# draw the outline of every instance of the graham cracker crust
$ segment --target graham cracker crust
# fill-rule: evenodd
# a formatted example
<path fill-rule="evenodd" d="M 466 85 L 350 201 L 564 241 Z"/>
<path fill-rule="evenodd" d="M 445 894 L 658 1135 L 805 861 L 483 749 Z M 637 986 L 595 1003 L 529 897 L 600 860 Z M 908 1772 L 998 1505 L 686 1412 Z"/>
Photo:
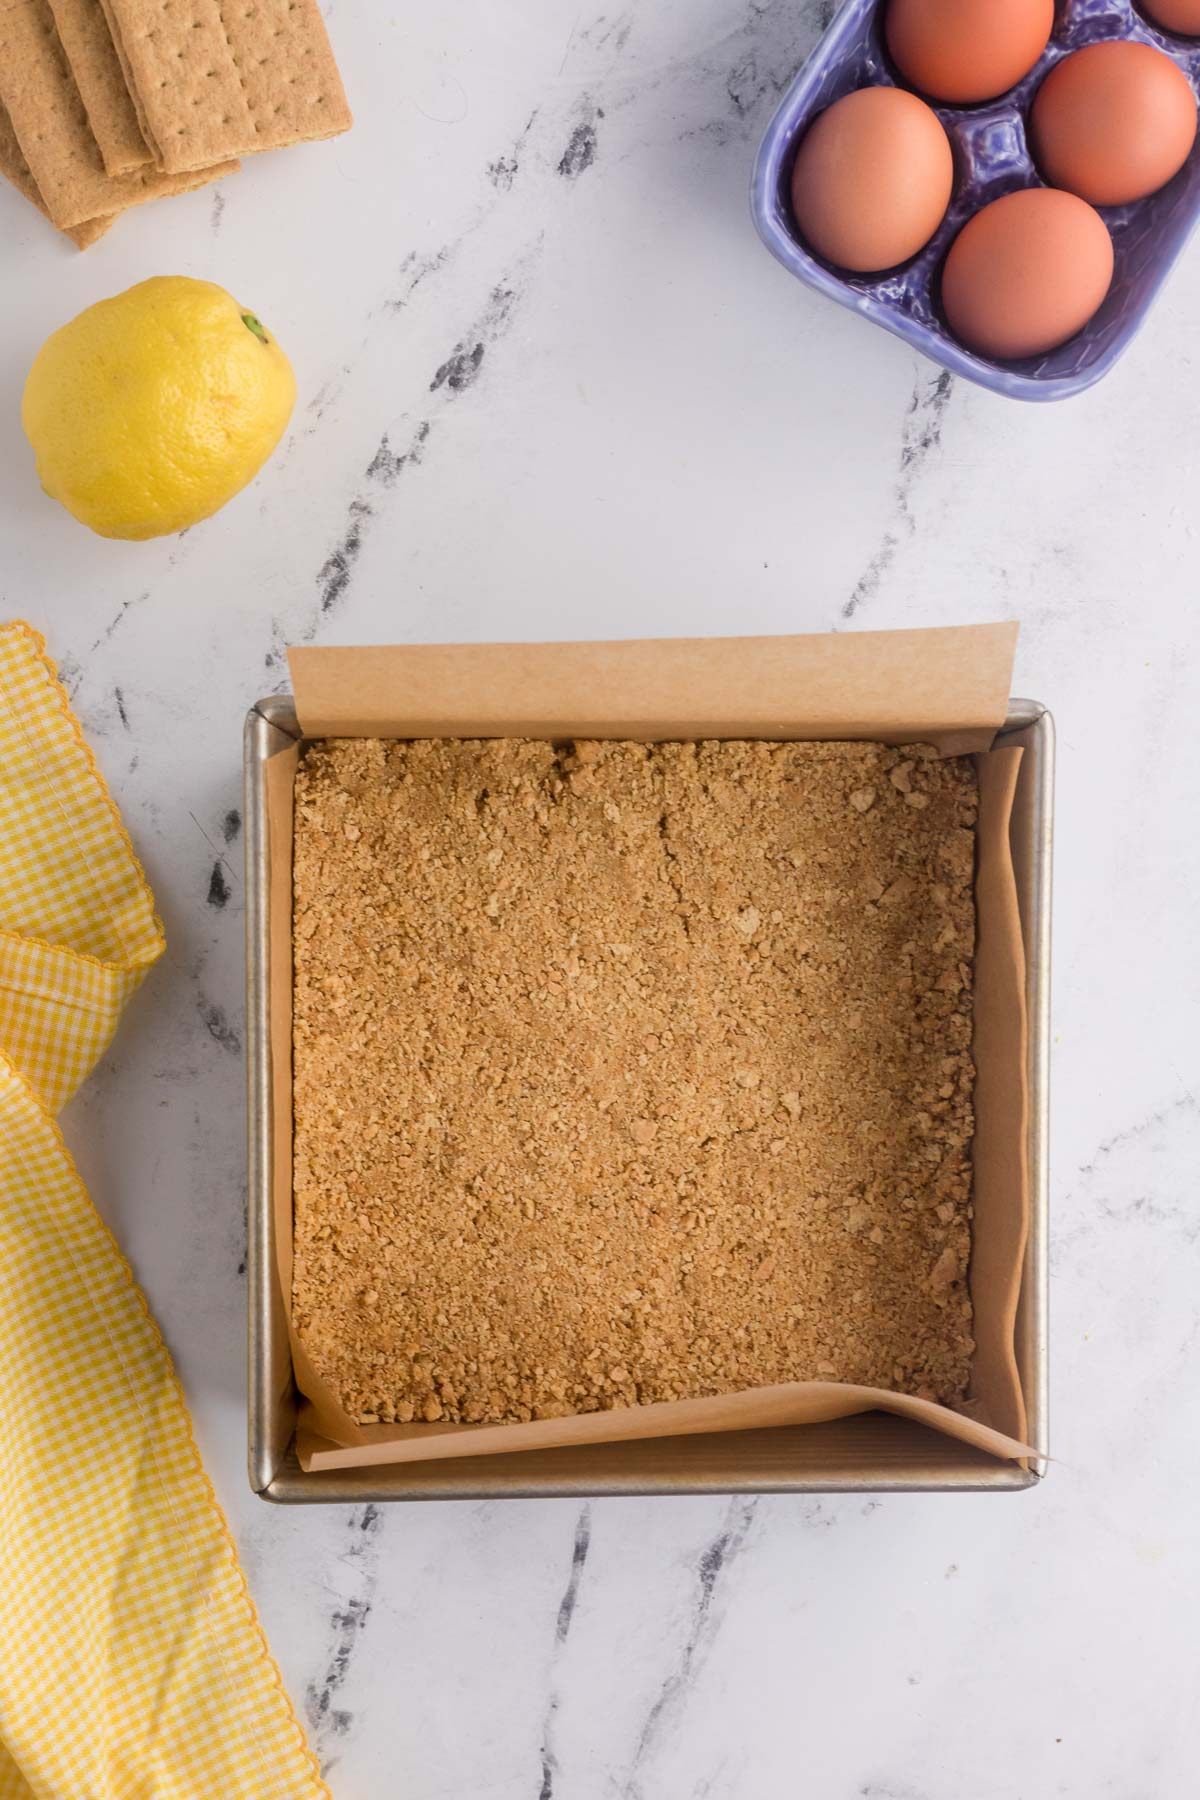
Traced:
<path fill-rule="evenodd" d="M 977 781 L 971 760 L 866 744 L 331 740 L 308 747 L 296 777 L 294 863 L 294 1322 L 316 1366 L 357 1421 L 521 1421 L 813 1378 L 864 1383 L 954 1403 L 966 1396 L 972 1343 L 967 1274 L 971 1221 L 973 876 Z"/>

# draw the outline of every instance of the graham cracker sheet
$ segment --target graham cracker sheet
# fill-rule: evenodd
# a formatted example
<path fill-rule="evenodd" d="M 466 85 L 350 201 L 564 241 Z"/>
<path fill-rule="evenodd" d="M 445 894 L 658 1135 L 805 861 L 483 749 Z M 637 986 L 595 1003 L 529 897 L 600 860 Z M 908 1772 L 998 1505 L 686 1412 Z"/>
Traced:
<path fill-rule="evenodd" d="M 333 136 L 350 128 L 351 116 L 317 0 L 183 0 L 102 0 L 143 132 L 162 170 L 178 174 L 227 158 Z"/>
<path fill-rule="evenodd" d="M 143 135 L 100 0 L 49 0 L 57 30 L 107 174 L 120 175 L 153 164 L 153 155 Z"/>
<path fill-rule="evenodd" d="M 1004 1460 L 1028 1459 L 1025 1410 L 1014 1346 L 1015 1315 L 1028 1223 L 1025 968 L 1008 827 L 1022 750 L 990 747 L 1007 711 L 1017 627 L 1000 625 L 944 630 L 764 639 L 646 641 L 615 644 L 300 649 L 289 653 L 298 714 L 305 736 L 526 736 L 634 738 L 643 741 L 703 737 L 934 742 L 943 754 L 975 753 L 980 781 L 976 880 L 974 1246 L 970 1274 L 976 1341 L 970 1397 L 962 1412 L 886 1389 L 816 1381 L 534 1421 L 496 1425 L 359 1425 L 348 1417 L 291 1333 L 295 1381 L 302 1397 L 296 1448 L 305 1469 L 361 1467 L 828 1421 L 876 1409 L 902 1416 Z M 290 1328 L 292 1234 L 291 923 L 292 806 L 298 747 L 290 744 L 266 764 L 274 1223 L 278 1277 Z"/>
<path fill-rule="evenodd" d="M 7 109 L 0 101 L 0 174 L 49 220 L 49 215 L 17 140 Z M 78 249 L 85 250 L 105 234 L 115 221 L 115 214 L 81 222 L 78 226 L 67 228 L 64 234 L 72 239 Z"/>
<path fill-rule="evenodd" d="M 103 237 L 115 222 L 118 215 L 114 215 L 81 222 L 78 226 L 67 227 L 65 233 L 81 251 L 90 248 L 99 238 Z"/>
<path fill-rule="evenodd" d="M 98 0 L 100 5 L 129 103 L 132 108 L 140 137 L 148 149 L 151 163 L 158 167 L 157 153 L 140 95 L 135 84 L 122 36 L 113 14 L 110 0 Z"/>
<path fill-rule="evenodd" d="M 235 171 L 235 161 L 183 174 L 166 174 L 149 167 L 116 177 L 108 174 L 60 41 L 48 0 L 0 0 L 0 99 L 7 108 L 16 137 L 51 221 L 64 230 L 152 199 L 185 192 Z"/>

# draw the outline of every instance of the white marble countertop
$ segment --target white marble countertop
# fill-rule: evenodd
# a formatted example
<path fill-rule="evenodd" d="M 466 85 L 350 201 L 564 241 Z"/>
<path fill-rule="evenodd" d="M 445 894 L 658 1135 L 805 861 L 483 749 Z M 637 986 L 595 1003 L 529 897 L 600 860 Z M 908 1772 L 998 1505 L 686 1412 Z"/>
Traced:
<path fill-rule="evenodd" d="M 745 201 L 753 149 L 777 97 L 831 8 L 792 0 L 610 0 L 337 3 L 329 21 L 359 123 L 346 139 L 261 158 L 218 189 L 136 212 L 81 258 L 6 191 L 0 375 L 0 594 L 44 630 L 152 876 L 171 946 L 65 1124 L 91 1190 L 130 1255 L 172 1347 L 271 1639 L 340 1800 L 1058 1800 L 1185 1800 L 1196 1784 L 1200 1283 L 1197 1080 L 1197 479 L 1200 472 L 1200 247 L 1185 255 L 1138 342 L 1105 382 L 1074 402 L 1027 408 L 949 379 L 894 340 L 804 290 L 758 246 Z M 575 637 L 905 626 L 1020 617 L 1017 691 L 1048 702 L 1059 722 L 1054 1068 L 1052 1441 L 1057 1461 L 1038 1490 L 1018 1496 L 568 1502 L 281 1511 L 252 1498 L 244 1473 L 241 718 L 256 696 L 285 685 L 285 643 Z M 216 279 L 261 313 L 294 359 L 301 397 L 285 446 L 249 492 L 186 537 L 133 546 L 95 540 L 40 494 L 16 416 L 23 373 L 45 333 L 94 299 L 167 271 Z"/>

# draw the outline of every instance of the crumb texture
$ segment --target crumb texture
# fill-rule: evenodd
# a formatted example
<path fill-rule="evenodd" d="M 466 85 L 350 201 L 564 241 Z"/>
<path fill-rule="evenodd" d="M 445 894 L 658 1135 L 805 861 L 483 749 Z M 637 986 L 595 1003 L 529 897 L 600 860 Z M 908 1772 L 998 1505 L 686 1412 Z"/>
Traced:
<path fill-rule="evenodd" d="M 675 743 L 353 740 L 311 745 L 297 774 L 295 814 L 294 1316 L 304 1345 L 357 1421 L 514 1421 L 711 1394 L 802 1378 L 860 1382 L 955 1403 L 966 1395 L 973 1342 L 966 1280 L 971 1218 L 973 873 L 977 786 L 972 762 L 868 744 Z"/>

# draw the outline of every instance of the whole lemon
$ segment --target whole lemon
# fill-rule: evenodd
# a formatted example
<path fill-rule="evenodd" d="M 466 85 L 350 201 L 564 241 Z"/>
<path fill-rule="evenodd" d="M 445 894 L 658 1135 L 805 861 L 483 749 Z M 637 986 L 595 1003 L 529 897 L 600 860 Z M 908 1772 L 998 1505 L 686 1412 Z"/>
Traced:
<path fill-rule="evenodd" d="M 44 490 L 94 531 L 106 537 L 141 540 L 182 530 L 210 516 L 249 483 L 277 445 L 293 409 L 297 387 L 289 361 L 258 319 L 218 285 L 185 277 L 153 278 L 88 308 L 47 340 L 34 360 L 24 390 L 22 417 Z"/>

